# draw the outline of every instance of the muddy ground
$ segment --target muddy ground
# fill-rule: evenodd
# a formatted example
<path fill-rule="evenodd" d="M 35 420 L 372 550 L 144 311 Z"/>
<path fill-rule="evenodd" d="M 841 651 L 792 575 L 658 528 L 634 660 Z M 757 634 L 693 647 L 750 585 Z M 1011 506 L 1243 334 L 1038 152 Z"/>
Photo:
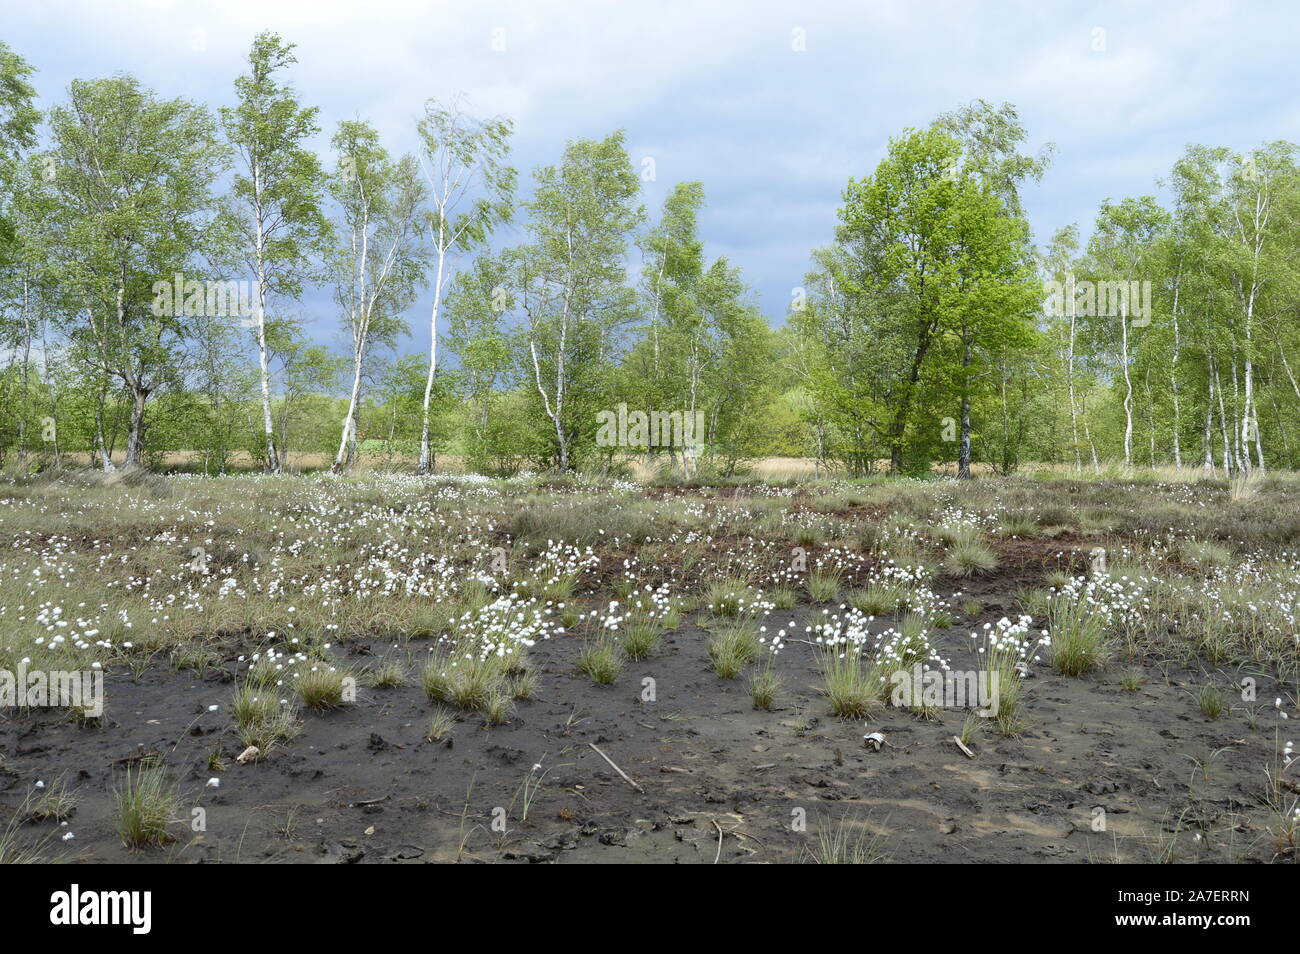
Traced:
<path fill-rule="evenodd" d="M 970 759 L 954 743 L 966 713 L 948 710 L 935 722 L 890 707 L 859 723 L 836 719 L 819 693 L 820 673 L 811 646 L 791 640 L 777 662 L 784 684 L 775 711 L 755 711 L 744 679 L 722 680 L 711 671 L 704 630 L 689 616 L 648 661 L 630 664 L 614 687 L 595 686 L 575 666 L 581 639 L 565 635 L 540 644 L 530 654 L 539 677 L 535 697 L 521 702 L 509 724 L 487 728 L 477 714 L 462 715 L 447 743 L 424 740 L 431 709 L 417 676 L 428 643 L 413 640 L 399 649 L 412 660 L 406 686 L 359 689 L 356 705 L 306 716 L 302 733 L 255 764 L 236 764 L 240 748 L 229 711 L 238 648 L 206 674 L 156 665 L 138 676 L 121 670 L 106 677 L 106 713 L 99 725 L 80 726 L 56 713 L 11 713 L 0 721 L 0 819 L 11 817 L 35 783 L 62 776 L 79 801 L 67 823 L 31 822 L 16 827 L 21 839 L 45 838 L 50 857 L 79 862 L 635 862 L 724 863 L 809 861 L 824 835 L 865 830 L 882 859 L 900 862 L 1015 862 L 1272 861 L 1278 858 L 1264 802 L 1265 768 L 1275 756 L 1274 683 L 1257 672 L 1259 703 L 1237 703 L 1216 720 L 1202 715 L 1195 694 L 1211 670 L 1148 662 L 1139 691 L 1123 688 L 1118 665 L 1095 677 L 1060 679 L 1040 665 L 1027 683 L 1027 728 L 1016 738 L 1001 737 L 992 724 L 974 743 Z M 114 833 L 112 789 L 128 763 L 150 753 L 162 758 L 178 779 L 183 799 L 171 846 L 128 852 Z M 1018 611 L 1011 578 L 994 577 L 962 588 L 986 604 L 978 617 L 961 617 L 935 643 L 955 668 L 977 668 L 968 649 L 970 629 Z M 348 663 L 365 667 L 391 646 L 357 643 L 349 647 Z M 543 778 L 524 820 L 524 778 Z M 590 747 L 594 743 L 637 783 L 637 791 Z M 802 621 L 812 610 L 803 605 L 772 617 Z M 1215 681 L 1229 687 L 1247 673 L 1218 670 Z M 887 744 L 874 752 L 863 735 L 879 731 Z M 655 702 L 642 702 L 645 678 L 654 679 Z M 205 830 L 195 831 L 193 808 L 205 809 Z M 223 771 L 210 767 L 212 753 L 220 753 Z"/>

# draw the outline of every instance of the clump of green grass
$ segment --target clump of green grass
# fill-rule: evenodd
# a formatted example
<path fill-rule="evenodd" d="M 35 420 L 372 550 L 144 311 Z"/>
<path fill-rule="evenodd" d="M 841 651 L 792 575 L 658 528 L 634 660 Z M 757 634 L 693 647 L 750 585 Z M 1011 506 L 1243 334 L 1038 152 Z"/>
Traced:
<path fill-rule="evenodd" d="M 574 594 L 580 575 L 575 571 L 562 572 L 547 570 L 533 573 L 516 579 L 512 585 L 515 592 L 522 597 L 535 597 L 556 602 L 565 601 Z M 633 581 L 621 580 L 615 583 L 616 594 Z"/>
<path fill-rule="evenodd" d="M 1091 670 L 1104 668 L 1111 656 L 1111 647 L 1104 618 L 1096 611 L 1072 599 L 1057 597 L 1050 601 L 1047 615 L 1051 639 L 1051 653 L 1053 669 L 1062 675 L 1079 676 Z"/>
<path fill-rule="evenodd" d="M 445 649 L 430 654 L 422 670 L 421 679 L 426 695 L 431 701 L 445 703 L 463 711 L 478 711 L 489 725 L 503 724 L 514 713 L 513 700 L 530 698 L 536 687 L 536 679 L 527 665 L 526 657 L 516 654 L 503 656 L 462 654 L 453 649 Z"/>
<path fill-rule="evenodd" d="M 1040 524 L 1033 515 L 1022 513 L 1008 515 L 1001 520 L 998 529 L 999 534 L 1006 537 L 1012 537 L 1024 539 L 1037 536 L 1040 530 Z"/>
<path fill-rule="evenodd" d="M 909 588 L 899 583 L 891 581 L 873 581 L 864 588 L 856 589 L 849 594 L 849 603 L 856 609 L 871 616 L 883 616 L 904 609 L 907 605 L 911 594 Z"/>
<path fill-rule="evenodd" d="M 1224 545 L 1210 541 L 1184 540 L 1177 542 L 1175 553 L 1181 562 L 1204 569 L 1210 569 L 1229 565 L 1233 558 L 1231 550 Z"/>
<path fill-rule="evenodd" d="M 431 715 L 429 725 L 424 736 L 428 741 L 439 742 L 448 737 L 455 724 L 454 715 L 448 710 L 440 706 L 435 708 Z"/>
<path fill-rule="evenodd" d="M 832 828 L 820 825 L 815 845 L 806 849 L 806 859 L 809 863 L 842 865 L 847 864 L 875 864 L 884 861 L 886 856 L 882 849 L 882 837 L 871 833 L 866 826 L 855 819 L 844 817 Z"/>
<path fill-rule="evenodd" d="M 1132 692 L 1136 692 L 1140 690 L 1145 681 L 1142 671 L 1139 669 L 1131 668 L 1124 671 L 1121 675 L 1120 681 L 1123 688 L 1127 691 Z"/>
<path fill-rule="evenodd" d="M 605 637 L 586 639 L 578 661 L 579 669 L 586 674 L 598 685 L 609 685 L 614 683 L 622 673 L 624 668 L 623 659 L 618 648 Z"/>
<path fill-rule="evenodd" d="M 809 574 L 806 585 L 810 598 L 815 602 L 828 602 L 835 599 L 843 582 L 843 575 L 838 569 L 819 567 L 813 569 Z"/>
<path fill-rule="evenodd" d="M 480 708 L 485 720 L 488 725 L 499 725 L 507 723 L 514 711 L 513 701 L 509 693 L 498 687 L 494 687 L 490 692 Z"/>
<path fill-rule="evenodd" d="M 407 616 L 404 628 L 404 635 L 410 639 L 432 639 L 444 634 L 450 629 L 455 609 L 447 604 L 438 604 L 431 606 L 418 606 Z"/>
<path fill-rule="evenodd" d="M 245 683 L 262 688 L 273 689 L 284 676 L 283 664 L 279 663 L 269 654 L 262 654 L 259 658 L 252 662 L 245 676 Z"/>
<path fill-rule="evenodd" d="M 941 543 L 951 546 L 964 542 L 973 542 L 981 540 L 983 536 L 982 531 L 977 527 L 963 523 L 941 524 L 930 529 L 930 535 Z"/>
<path fill-rule="evenodd" d="M 174 667 L 178 670 L 190 669 L 199 673 L 203 673 L 215 667 L 220 661 L 220 655 L 210 647 L 201 642 L 182 643 L 171 651 L 171 660 Z"/>
<path fill-rule="evenodd" d="M 35 864 L 48 864 L 53 860 L 46 853 L 52 843 L 52 838 L 47 834 L 34 839 L 24 836 L 21 831 L 28 816 L 30 797 L 13 815 L 4 828 L 0 829 L 0 865 Z"/>
<path fill-rule="evenodd" d="M 463 710 L 479 710 L 485 706 L 504 678 L 501 665 L 496 656 L 474 657 L 462 659 L 450 670 L 447 701 Z"/>
<path fill-rule="evenodd" d="M 772 709 L 781 685 L 781 680 L 775 669 L 772 659 L 769 655 L 767 665 L 758 668 L 751 674 L 749 688 L 751 698 L 756 709 L 767 711 Z"/>
<path fill-rule="evenodd" d="M 493 595 L 491 590 L 486 583 L 478 579 L 473 579 L 466 583 L 461 590 L 459 596 L 451 614 L 450 619 L 458 618 L 467 614 L 475 614 L 492 602 Z"/>
<path fill-rule="evenodd" d="M 623 651 L 629 659 L 637 661 L 644 660 L 657 650 L 662 638 L 662 628 L 658 620 L 642 617 L 632 617 L 625 621 L 619 633 L 620 643 Z"/>
<path fill-rule="evenodd" d="M 971 576 L 977 573 L 990 572 L 998 567 L 999 561 L 995 552 L 980 539 L 963 537 L 958 539 L 951 545 L 944 563 L 945 569 L 953 576 Z"/>
<path fill-rule="evenodd" d="M 537 676 L 530 668 L 520 671 L 511 673 L 507 676 L 506 687 L 512 699 L 523 700 L 530 699 L 535 695 L 537 686 Z"/>
<path fill-rule="evenodd" d="M 709 611 L 716 616 L 727 618 L 737 618 L 746 606 L 753 602 L 753 593 L 747 581 L 739 578 L 728 578 L 710 583 L 705 591 L 705 598 Z"/>
<path fill-rule="evenodd" d="M 299 727 L 295 712 L 291 706 L 281 703 L 272 689 L 261 685 L 247 682 L 236 690 L 232 704 L 232 712 L 240 739 L 245 747 L 254 746 L 264 755 L 277 743 L 290 740 L 297 734 Z"/>
<path fill-rule="evenodd" d="M 451 694 L 451 667 L 450 660 L 445 652 L 435 652 L 430 654 L 421 671 L 421 682 L 427 697 L 434 701 L 447 701 Z"/>
<path fill-rule="evenodd" d="M 167 828 L 175 819 L 179 796 L 175 783 L 161 764 L 142 762 L 134 771 L 128 766 L 122 783 L 114 790 L 115 816 L 115 829 L 126 847 L 133 850 L 148 846 L 162 845 L 172 840 Z"/>
<path fill-rule="evenodd" d="M 396 688 L 405 685 L 407 677 L 407 668 L 400 660 L 386 658 L 381 660 L 369 670 L 367 677 L 368 685 L 372 688 Z"/>
<path fill-rule="evenodd" d="M 884 542 L 885 538 L 884 530 L 879 524 L 868 522 L 859 526 L 856 536 L 856 541 L 858 548 L 867 553 L 877 552 Z"/>
<path fill-rule="evenodd" d="M 833 647 L 822 651 L 823 689 L 833 712 L 841 718 L 860 718 L 882 705 L 884 693 L 887 689 L 886 674 L 880 664 L 870 664 L 856 648 L 841 651 Z"/>
<path fill-rule="evenodd" d="M 1226 705 L 1223 694 L 1213 686 L 1208 684 L 1201 687 L 1197 694 L 1197 699 L 1201 712 L 1208 718 L 1215 720 L 1221 717 L 1226 709 Z"/>
<path fill-rule="evenodd" d="M 1044 582 L 1050 588 L 1056 590 L 1060 590 L 1066 587 L 1070 583 L 1072 578 L 1069 573 L 1059 569 L 1050 571 L 1044 576 Z"/>
<path fill-rule="evenodd" d="M 762 649 L 756 627 L 745 623 L 723 626 L 714 635 L 710 641 L 708 650 L 716 674 L 723 678 L 734 678 L 742 671 L 744 667 L 757 658 Z"/>
<path fill-rule="evenodd" d="M 47 820 L 62 821 L 71 816 L 77 804 L 77 796 L 67 789 L 66 781 L 60 776 L 47 786 L 31 805 L 29 816 L 34 822 Z"/>
<path fill-rule="evenodd" d="M 1025 613 L 1031 616 L 1040 617 L 1047 615 L 1050 609 L 1052 596 L 1051 592 L 1044 588 L 1040 587 L 1021 591 L 1017 594 L 1017 600 L 1023 608 Z"/>
<path fill-rule="evenodd" d="M 295 686 L 299 698 L 305 707 L 314 711 L 322 711 L 338 707 L 344 703 L 347 680 L 353 678 L 344 671 L 328 665 L 323 662 L 303 662 Z"/>
<path fill-rule="evenodd" d="M 1000 734 L 1008 738 L 1013 738 L 1020 735 L 1027 728 L 1027 723 L 1022 715 L 1020 705 L 1020 683 L 1017 679 L 1013 689 L 1000 691 L 1001 700 L 996 719 Z"/>
<path fill-rule="evenodd" d="M 786 586 L 779 586 L 772 589 L 770 595 L 770 599 L 775 609 L 782 610 L 787 610 L 792 609 L 796 605 L 797 597 L 793 588 Z"/>

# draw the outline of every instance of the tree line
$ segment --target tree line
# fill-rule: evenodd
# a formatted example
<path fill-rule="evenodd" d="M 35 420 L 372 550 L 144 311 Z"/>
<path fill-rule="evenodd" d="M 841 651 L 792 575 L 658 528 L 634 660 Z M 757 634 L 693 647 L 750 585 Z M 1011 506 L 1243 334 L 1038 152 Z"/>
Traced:
<path fill-rule="evenodd" d="M 479 472 L 619 470 L 633 454 L 664 468 L 732 473 L 761 456 L 804 456 L 847 474 L 927 473 L 940 461 L 967 477 L 977 463 L 1006 474 L 1033 460 L 1081 470 L 1173 464 L 1225 475 L 1298 464 L 1296 207 L 1300 183 L 1292 143 L 1269 143 L 1248 154 L 1192 145 L 1161 183 L 1165 194 L 1103 202 L 1086 245 L 1073 225 L 1036 247 L 1021 196 L 1050 170 L 1052 148 L 1031 155 L 1015 107 L 976 101 L 893 138 L 875 170 L 846 184 L 832 242 L 818 250 L 780 328 L 770 327 L 736 266 L 706 255 L 698 224 L 707 197 L 700 182 L 677 183 L 651 216 L 623 133 L 569 143 L 556 163 L 536 169 L 524 188 L 510 163 L 511 121 L 477 116 L 463 100 L 427 101 L 415 127 L 416 153 L 395 156 L 365 120 L 339 122 L 325 157 L 314 152 L 319 117 L 287 79 L 295 47 L 266 32 L 255 38 L 228 107 L 161 97 L 128 74 L 71 83 L 62 102 L 40 110 L 28 61 L 0 43 L 0 451 L 7 465 L 27 471 L 90 458 L 100 468 L 168 465 L 168 452 L 188 451 L 190 467 L 219 474 L 245 453 L 270 473 L 284 470 L 290 452 L 315 454 L 342 473 L 364 453 L 427 474 L 449 453 Z M 343 336 L 338 351 L 308 337 L 305 301 L 327 294 Z M 405 316 L 421 304 L 429 319 L 430 351 L 404 354 L 411 333 Z M 667 416 L 699 424 L 696 442 L 664 438 Z"/>

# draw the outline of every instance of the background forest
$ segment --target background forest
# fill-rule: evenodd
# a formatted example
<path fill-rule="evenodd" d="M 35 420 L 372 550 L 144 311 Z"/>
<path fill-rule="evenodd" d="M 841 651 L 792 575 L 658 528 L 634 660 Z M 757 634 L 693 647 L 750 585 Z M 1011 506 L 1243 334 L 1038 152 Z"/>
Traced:
<path fill-rule="evenodd" d="M 634 457 L 655 468 L 734 474 L 764 457 L 800 457 L 851 476 L 985 468 L 1004 475 L 1034 462 L 1083 471 L 1169 465 L 1229 476 L 1259 468 L 1296 468 L 1300 454 L 1298 167 L 1293 143 L 1265 143 L 1247 155 L 1191 144 L 1152 194 L 1105 201 L 1092 221 L 1036 241 L 1020 199 L 1050 168 L 1052 148 L 1032 151 L 1014 105 L 975 101 L 892 137 L 884 159 L 844 185 L 835 233 L 810 254 L 810 270 L 777 328 L 760 312 L 741 272 L 725 258 L 709 258 L 697 221 L 708 197 L 703 182 L 677 183 L 659 209 L 642 205 L 643 175 L 620 132 L 570 142 L 556 161 L 521 177 L 511 165 L 511 121 L 477 114 L 463 100 L 428 101 L 418 123 L 419 154 L 395 156 L 365 120 L 340 122 L 325 156 L 312 151 L 318 113 L 290 83 L 295 48 L 272 32 L 256 37 L 227 106 L 216 109 L 147 89 L 128 74 L 73 82 L 59 103 L 37 102 L 27 59 L 0 43 L 0 454 L 6 467 L 29 471 L 72 463 L 225 472 L 231 469 L 376 466 L 428 472 L 448 465 L 493 475 L 533 470 L 624 472 Z M 597 414 L 619 408 L 703 416 L 703 457 L 636 437 L 613 447 L 598 442 Z M 307 300 L 328 301 L 339 323 L 341 348 L 314 341 L 304 330 Z M 407 316 L 417 305 L 430 324 L 432 348 L 412 354 Z"/>

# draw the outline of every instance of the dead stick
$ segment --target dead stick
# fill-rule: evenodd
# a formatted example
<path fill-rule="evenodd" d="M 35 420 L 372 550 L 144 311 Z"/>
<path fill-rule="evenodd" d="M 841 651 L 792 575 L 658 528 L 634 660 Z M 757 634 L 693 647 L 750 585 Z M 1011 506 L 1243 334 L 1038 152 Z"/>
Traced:
<path fill-rule="evenodd" d="M 965 755 L 969 758 L 974 759 L 975 755 L 961 740 L 958 736 L 953 736 L 952 738 L 954 742 Z"/>
<path fill-rule="evenodd" d="M 715 854 L 714 864 L 717 865 L 720 855 L 723 838 L 723 830 L 715 820 L 711 819 L 718 831 L 718 840 L 717 851 Z"/>
<path fill-rule="evenodd" d="M 605 753 L 593 743 L 589 743 L 589 746 L 598 754 L 631 786 L 639 792 L 644 793 L 643 788 L 631 778 Z"/>

